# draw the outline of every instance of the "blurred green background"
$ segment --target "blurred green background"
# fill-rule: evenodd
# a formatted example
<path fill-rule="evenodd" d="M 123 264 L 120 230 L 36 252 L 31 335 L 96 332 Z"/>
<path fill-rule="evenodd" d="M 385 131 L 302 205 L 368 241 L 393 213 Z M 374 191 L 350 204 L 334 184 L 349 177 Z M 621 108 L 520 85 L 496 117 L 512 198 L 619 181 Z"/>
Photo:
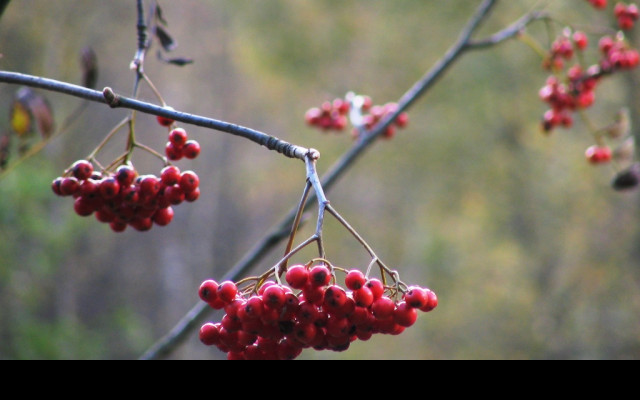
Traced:
<path fill-rule="evenodd" d="M 392 140 L 375 144 L 328 194 L 329 199 L 405 282 L 432 288 L 439 296 L 441 306 L 399 337 L 380 336 L 354 345 L 345 353 L 304 351 L 303 359 L 640 359 L 640 217 L 637 193 L 615 193 L 609 186 L 614 170 L 587 165 L 582 154 L 594 142 L 582 122 L 546 137 L 538 125 L 545 108 L 537 96 L 547 76 L 538 55 L 521 42 L 512 41 L 492 49 L 467 54 L 410 110 L 411 124 Z M 187 126 L 188 133 L 203 145 L 203 154 L 195 161 L 179 161 L 178 166 L 200 173 L 203 196 L 198 202 L 178 207 L 172 225 L 143 234 L 131 230 L 115 235 L 104 225 L 74 215 L 71 201 L 53 196 L 49 183 L 76 159 L 84 158 L 127 112 L 92 103 L 70 130 L 0 180 L 0 359 L 129 359 L 138 357 L 198 302 L 197 290 L 202 280 L 222 277 L 299 199 L 305 180 L 303 165 L 233 136 Z M 195 58 L 195 64 L 181 69 L 157 62 L 153 48 L 144 68 L 170 105 L 177 109 L 248 126 L 321 152 L 321 174 L 354 143 L 349 134 L 323 134 L 304 126 L 304 111 L 352 91 L 371 96 L 377 105 L 396 100 L 444 54 L 481 1 L 185 0 L 161 1 L 169 30 L 180 45 L 171 55 Z M 129 67 L 136 45 L 134 1 L 13 0 L 0 21 L 0 69 L 80 83 L 79 50 L 90 45 L 97 53 L 100 71 L 98 88 L 109 86 L 119 93 L 130 94 L 134 77 Z M 600 86 L 596 105 L 587 115 L 598 123 L 607 123 L 622 105 L 630 105 L 635 120 L 639 111 L 635 74 L 625 73 Z M 361 246 L 329 217 L 325 229 L 327 256 L 336 264 L 365 269 L 369 261 Z M 596 13 L 584 0 L 549 2 L 548 12 L 594 32 L 612 22 L 605 13 Z M 501 1 L 479 33 L 484 36 L 509 25 L 541 1 Z M 200 344 L 196 331 L 169 359 L 222 359 L 224 354 Z M 150 115 L 138 117 L 137 139 L 162 150 L 167 134 Z M 46 93 L 59 122 L 79 104 L 77 99 Z M 0 84 L 0 127 L 4 132 L 16 86 Z M 160 164 L 142 153 L 134 161 L 139 170 L 157 174 Z M 272 266 L 284 250 L 284 244 L 255 270 L 255 275 Z M 124 148 L 124 136 L 103 155 L 105 162 Z M 542 23 L 529 30 L 544 43 L 549 39 Z M 152 92 L 143 88 L 141 99 L 155 102 Z"/>

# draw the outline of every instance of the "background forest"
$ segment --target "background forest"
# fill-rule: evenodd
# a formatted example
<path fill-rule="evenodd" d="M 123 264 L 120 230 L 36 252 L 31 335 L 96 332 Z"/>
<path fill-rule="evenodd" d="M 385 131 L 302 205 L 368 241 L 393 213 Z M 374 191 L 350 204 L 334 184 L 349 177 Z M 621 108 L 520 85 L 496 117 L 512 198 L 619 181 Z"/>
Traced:
<path fill-rule="evenodd" d="M 399 337 L 377 336 L 342 353 L 304 351 L 302 359 L 639 359 L 640 353 L 640 206 L 637 193 L 617 193 L 610 188 L 613 169 L 585 163 L 584 150 L 594 142 L 582 122 L 548 136 L 541 134 L 539 121 L 546 108 L 537 95 L 547 76 L 538 53 L 515 39 L 493 49 L 468 53 L 410 111 L 411 123 L 392 140 L 375 144 L 327 195 L 330 200 L 388 264 L 399 270 L 404 281 L 432 288 L 439 295 L 440 306 Z M 107 226 L 74 215 L 70 202 L 52 195 L 50 182 L 75 160 L 85 157 L 127 112 L 92 103 L 68 132 L 0 179 L 0 359 L 137 359 L 199 301 L 197 291 L 202 280 L 220 277 L 298 202 L 306 179 L 301 161 L 287 159 L 237 137 L 186 125 L 204 149 L 198 160 L 177 163 L 200 173 L 202 196 L 198 202 L 177 208 L 172 225 L 147 232 L 112 233 Z M 323 153 L 318 166 L 321 174 L 354 142 L 349 134 L 323 134 L 304 125 L 305 110 L 353 91 L 371 96 L 377 105 L 398 100 L 449 48 L 481 1 L 183 0 L 161 2 L 171 35 L 180 43 L 173 55 L 194 58 L 195 64 L 182 68 L 166 65 L 149 56 L 144 68 L 170 105 L 177 109 L 251 127 Z M 10 3 L 0 21 L 0 69 L 80 83 L 79 51 L 89 45 L 96 51 L 99 65 L 98 89 L 108 85 L 119 93 L 130 94 L 134 77 L 128 66 L 136 50 L 136 17 L 134 1 L 23 0 Z M 606 122 L 625 104 L 638 122 L 637 72 L 621 74 L 599 87 L 597 105 L 588 113 L 593 120 Z M 331 219 L 324 228 L 328 256 L 337 264 L 364 269 L 370 261 L 360 245 Z M 547 11 L 579 26 L 610 25 L 607 14 L 597 13 L 583 0 L 552 1 Z M 506 27 L 541 2 L 519 0 L 500 2 L 480 32 L 486 35 Z M 222 359 L 226 355 L 201 344 L 195 332 L 169 359 Z M 152 147 L 163 149 L 167 133 L 152 116 L 140 115 L 136 135 Z M 58 122 L 78 105 L 78 99 L 47 93 Z M 5 130 L 16 86 L 0 84 L 0 129 Z M 255 270 L 258 275 L 281 257 L 284 244 Z M 529 29 L 544 44 L 549 40 L 543 22 Z M 137 166 L 157 171 L 157 159 L 138 157 Z M 152 93 L 144 89 L 140 99 L 155 102 Z"/>

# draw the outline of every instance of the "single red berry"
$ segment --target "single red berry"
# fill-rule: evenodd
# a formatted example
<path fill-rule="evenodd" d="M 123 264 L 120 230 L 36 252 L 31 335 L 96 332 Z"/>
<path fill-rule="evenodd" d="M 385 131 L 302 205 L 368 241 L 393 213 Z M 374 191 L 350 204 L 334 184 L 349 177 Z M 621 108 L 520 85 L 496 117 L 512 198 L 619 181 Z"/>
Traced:
<path fill-rule="evenodd" d="M 380 280 L 376 278 L 371 278 L 373 279 L 368 280 L 365 286 L 369 288 L 371 291 L 374 297 L 374 301 L 380 298 L 384 293 L 384 286 Z"/>
<path fill-rule="evenodd" d="M 395 323 L 403 327 L 410 327 L 416 322 L 417 318 L 417 309 L 411 306 L 404 301 L 397 304 L 396 308 L 393 315 Z"/>
<path fill-rule="evenodd" d="M 144 199 L 148 199 L 157 195 L 161 188 L 161 182 L 156 176 L 152 175 L 146 175 L 139 178 L 140 196 Z"/>
<path fill-rule="evenodd" d="M 193 159 L 197 158 L 201 151 L 201 147 L 199 143 L 197 141 L 193 140 L 188 140 L 184 145 L 182 149 L 182 155 L 188 159 Z"/>
<path fill-rule="evenodd" d="M 376 319 L 381 320 L 388 318 L 392 316 L 395 309 L 395 303 L 388 297 L 384 296 L 374 301 L 375 302 L 371 305 L 371 309 Z"/>
<path fill-rule="evenodd" d="M 312 108 L 307 111 L 305 115 L 305 120 L 307 124 L 311 126 L 318 125 L 321 117 L 322 116 L 322 112 L 319 108 L 315 107 L 317 108 Z"/>
<path fill-rule="evenodd" d="M 188 137 L 187 133 L 184 129 L 180 128 L 176 128 L 171 131 L 169 135 L 169 142 L 176 146 L 176 148 L 181 149 L 187 141 Z"/>
<path fill-rule="evenodd" d="M 86 199 L 82 197 L 79 197 L 75 199 L 74 204 L 74 210 L 79 216 L 83 216 L 84 217 L 92 215 L 95 210 L 94 207 L 92 207 L 90 203 L 86 201 Z"/>
<path fill-rule="evenodd" d="M 167 207 L 159 210 L 155 212 L 152 218 L 154 223 L 160 226 L 166 226 L 170 224 L 174 216 L 174 211 L 171 207 Z"/>
<path fill-rule="evenodd" d="M 217 290 L 219 285 L 216 281 L 212 280 L 205 280 L 201 285 L 198 292 L 200 299 L 205 302 L 210 303 L 217 299 Z"/>
<path fill-rule="evenodd" d="M 246 302 L 243 308 L 238 309 L 238 316 L 242 321 L 246 321 L 254 319 L 259 319 L 262 315 L 264 311 L 264 302 L 261 296 L 251 296 Z"/>
<path fill-rule="evenodd" d="M 182 150 L 182 148 L 178 148 L 174 143 L 168 142 L 166 145 L 165 150 L 165 154 L 169 160 L 173 161 L 177 161 L 181 160 L 184 156 Z"/>
<path fill-rule="evenodd" d="M 218 344 L 220 340 L 220 332 L 218 324 L 209 323 L 205 323 L 201 328 L 199 333 L 199 337 L 202 343 L 208 346 L 212 346 Z"/>
<path fill-rule="evenodd" d="M 372 305 L 374 301 L 374 296 L 370 288 L 363 286 L 363 287 L 353 292 L 353 297 L 355 302 L 357 306 L 362 307 L 368 307 Z"/>
<path fill-rule="evenodd" d="M 127 223 L 120 221 L 116 221 L 118 220 L 114 221 L 109 224 L 111 229 L 115 232 L 118 233 L 124 232 L 126 229 L 128 225 Z"/>
<path fill-rule="evenodd" d="M 168 186 L 173 185 L 179 183 L 181 171 L 177 166 L 171 165 L 163 168 L 160 175 L 162 183 Z"/>
<path fill-rule="evenodd" d="M 176 184 L 172 186 L 167 186 L 164 190 L 164 197 L 170 204 L 174 205 L 178 205 L 185 201 L 185 194 L 182 188 Z"/>
<path fill-rule="evenodd" d="M 363 287 L 366 283 L 366 278 L 363 272 L 359 270 L 355 269 L 348 272 L 345 278 L 345 284 L 347 288 L 354 291 L 359 289 Z"/>
<path fill-rule="evenodd" d="M 323 304 L 326 309 L 331 312 L 339 309 L 344 306 L 347 301 L 347 296 L 345 290 L 340 287 L 336 285 L 328 287 L 325 291 Z"/>
<path fill-rule="evenodd" d="M 181 176 L 179 184 L 186 194 L 195 190 L 199 187 L 199 177 L 195 172 L 191 171 L 186 171 L 181 174 Z"/>
<path fill-rule="evenodd" d="M 598 164 L 607 163 L 611 161 L 613 154 L 611 148 L 607 146 L 594 145 L 590 147 L 586 150 L 585 155 L 588 161 L 593 164 Z"/>
<path fill-rule="evenodd" d="M 197 188 L 196 189 L 190 192 L 185 193 L 185 201 L 190 202 L 194 202 L 198 200 L 200 196 L 200 190 L 201 189 Z"/>
<path fill-rule="evenodd" d="M 298 345 L 294 342 L 288 339 L 284 339 L 278 346 L 277 351 L 277 355 L 279 360 L 293 360 L 297 358 L 302 352 L 302 347 Z"/>
<path fill-rule="evenodd" d="M 237 292 L 237 288 L 234 282 L 230 281 L 224 281 L 218 286 L 217 293 L 218 297 L 226 303 L 231 303 L 235 299 Z"/>
<path fill-rule="evenodd" d="M 295 265 L 290 267 L 289 268 L 285 276 L 287 283 L 294 289 L 303 289 L 308 281 L 309 276 L 309 272 L 307 268 L 303 265 Z"/>
<path fill-rule="evenodd" d="M 121 186 L 127 186 L 132 185 L 135 180 L 137 174 L 134 168 L 128 165 L 121 165 L 116 171 L 115 176 L 116 180 L 120 183 Z"/>
<path fill-rule="evenodd" d="M 74 177 L 81 181 L 90 178 L 93 172 L 94 168 L 92 163 L 86 160 L 79 160 L 74 163 L 71 168 L 72 173 Z"/>
<path fill-rule="evenodd" d="M 74 177 L 64 177 L 60 182 L 59 189 L 60 187 L 60 193 L 64 196 L 72 196 L 76 194 L 80 188 L 80 184 L 78 180 Z"/>
<path fill-rule="evenodd" d="M 63 196 L 62 190 L 61 189 L 61 185 L 64 178 L 60 177 L 56 177 L 52 182 L 51 186 L 53 193 L 59 196 Z"/>
<path fill-rule="evenodd" d="M 99 185 L 99 192 L 103 199 L 108 200 L 115 198 L 120 192 L 120 185 L 118 181 L 117 181 L 115 177 L 109 177 L 102 180 Z"/>
<path fill-rule="evenodd" d="M 129 225 L 133 227 L 136 230 L 140 232 L 145 232 L 150 230 L 153 226 L 153 221 L 150 217 L 146 217 L 142 218 L 138 217 L 129 222 Z"/>
<path fill-rule="evenodd" d="M 423 307 L 427 304 L 428 300 L 427 292 L 423 289 L 419 287 L 411 287 L 408 292 L 406 292 L 403 298 L 407 304 L 414 308 L 418 308 L 418 309 Z"/>
<path fill-rule="evenodd" d="M 584 50 L 588 47 L 589 41 L 587 36 L 584 32 L 580 31 L 576 31 L 573 35 L 573 37 L 572 38 L 576 46 L 579 50 Z"/>
<path fill-rule="evenodd" d="M 285 293 L 280 285 L 272 285 L 265 289 L 262 295 L 263 297 L 263 302 L 265 306 L 274 309 L 280 309 L 284 306 L 285 298 Z"/>
<path fill-rule="evenodd" d="M 320 287 L 328 285 L 331 279 L 331 272 L 325 265 L 319 265 L 312 268 L 309 273 L 309 282 L 312 286 L 316 287 Z"/>
<path fill-rule="evenodd" d="M 438 298 L 436 294 L 432 291 L 426 288 L 426 292 L 428 300 L 424 307 L 423 307 L 419 309 L 423 312 L 430 312 L 435 309 L 438 305 Z"/>

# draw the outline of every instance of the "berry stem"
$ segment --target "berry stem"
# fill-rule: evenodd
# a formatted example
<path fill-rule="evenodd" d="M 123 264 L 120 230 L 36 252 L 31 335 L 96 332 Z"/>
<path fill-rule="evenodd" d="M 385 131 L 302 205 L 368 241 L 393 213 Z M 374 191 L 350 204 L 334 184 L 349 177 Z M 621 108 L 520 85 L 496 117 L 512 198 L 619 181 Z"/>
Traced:
<path fill-rule="evenodd" d="M 289 253 L 293 247 L 295 237 L 301 221 L 303 212 L 309 196 L 312 185 L 308 181 L 305 186 L 301 200 L 298 205 L 289 237 L 288 242 L 285 249 L 285 255 Z M 288 258 L 279 266 L 279 270 L 277 272 L 278 275 L 287 269 Z"/>
<path fill-rule="evenodd" d="M 130 121 L 130 117 L 127 117 L 120 122 L 113 128 L 90 154 L 87 159 L 91 161 L 95 161 L 96 156 L 113 137 L 117 132 L 121 129 Z"/>

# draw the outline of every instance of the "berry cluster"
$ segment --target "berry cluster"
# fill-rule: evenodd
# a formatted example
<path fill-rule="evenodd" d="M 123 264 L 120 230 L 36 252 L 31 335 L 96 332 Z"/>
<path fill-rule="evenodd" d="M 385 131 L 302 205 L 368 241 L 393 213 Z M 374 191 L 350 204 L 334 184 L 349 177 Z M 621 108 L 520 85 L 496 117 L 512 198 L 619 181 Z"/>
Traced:
<path fill-rule="evenodd" d="M 309 126 L 315 127 L 325 131 L 334 131 L 339 132 L 344 131 L 349 121 L 348 115 L 352 109 L 352 101 L 348 98 L 344 99 L 340 98 L 336 98 L 333 102 L 327 101 L 320 107 L 315 107 L 308 110 L 305 115 L 305 120 Z M 357 125 L 353 130 L 353 135 L 357 138 L 361 133 L 358 126 L 370 131 L 382 120 L 387 116 L 398 111 L 398 103 L 388 103 L 384 105 L 374 105 L 370 97 L 366 96 L 360 96 L 361 103 L 357 112 L 359 123 L 351 122 Z M 407 113 L 401 113 L 396 119 L 393 124 L 388 126 L 382 136 L 388 139 L 394 137 L 397 128 L 405 128 L 409 121 L 409 117 Z"/>
<path fill-rule="evenodd" d="M 198 157 L 201 151 L 201 145 L 195 140 L 189 139 L 186 131 L 181 128 L 177 128 L 170 131 L 169 138 L 165 148 L 165 153 L 168 159 L 172 161 L 178 161 L 184 158 L 190 159 L 194 159 Z"/>
<path fill-rule="evenodd" d="M 354 340 L 369 340 L 375 333 L 398 335 L 417 321 L 418 311 L 429 312 L 438 307 L 437 295 L 431 290 L 418 287 L 408 287 L 406 291 L 400 293 L 396 287 L 385 287 L 381 281 L 375 278 L 368 279 L 360 270 L 346 271 L 345 288 L 335 284 L 331 270 L 323 264 L 290 266 L 286 274 L 286 285 L 268 281 L 256 289 L 255 285 L 248 291 L 239 290 L 235 283 L 226 281 L 219 284 L 211 279 L 203 282 L 199 290 L 199 297 L 217 311 L 222 309 L 226 312 L 220 323 L 206 323 L 201 328 L 199 336 L 204 345 L 213 346 L 226 353 L 229 360 L 261 360 L 268 359 L 291 360 L 297 358 L 304 349 L 346 351 Z"/>
<path fill-rule="evenodd" d="M 629 30 L 633 28 L 636 22 L 640 16 L 640 12 L 636 4 L 617 3 L 614 9 L 614 13 L 618 23 L 619 28 L 623 30 Z"/>
<path fill-rule="evenodd" d="M 590 66 L 586 70 L 579 64 L 574 65 L 566 70 L 563 76 L 560 72 L 564 67 L 564 61 L 572 61 L 576 49 L 582 52 L 588 45 L 588 40 L 583 32 L 576 32 L 572 34 L 566 29 L 562 37 L 555 41 L 549 56 L 544 63 L 545 68 L 554 70 L 554 74 L 549 77 L 545 85 L 539 92 L 540 99 L 551 107 L 544 115 L 542 125 L 544 131 L 549 132 L 559 126 L 569 128 L 573 125 L 573 113 L 578 110 L 590 108 L 596 101 L 595 91 L 602 79 L 619 71 L 634 69 L 640 64 L 640 54 L 636 49 L 632 48 L 622 34 L 616 37 L 604 36 L 598 42 L 601 55 L 599 62 Z"/>
<path fill-rule="evenodd" d="M 121 165 L 114 171 L 107 170 L 97 171 L 90 160 L 78 160 L 62 176 L 55 179 L 52 184 L 53 191 L 56 195 L 74 198 L 74 209 L 77 214 L 84 217 L 94 215 L 98 221 L 109 224 L 113 231 L 122 232 L 129 226 L 139 231 L 149 231 L 154 225 L 165 226 L 172 221 L 174 214 L 173 207 L 185 202 L 194 202 L 200 197 L 199 176 L 193 171 L 182 171 L 175 165 L 166 165 L 158 175 L 140 175 L 130 162 Z M 186 134 L 183 129 L 172 129 L 169 138 L 169 143 L 181 142 L 186 143 Z"/>

